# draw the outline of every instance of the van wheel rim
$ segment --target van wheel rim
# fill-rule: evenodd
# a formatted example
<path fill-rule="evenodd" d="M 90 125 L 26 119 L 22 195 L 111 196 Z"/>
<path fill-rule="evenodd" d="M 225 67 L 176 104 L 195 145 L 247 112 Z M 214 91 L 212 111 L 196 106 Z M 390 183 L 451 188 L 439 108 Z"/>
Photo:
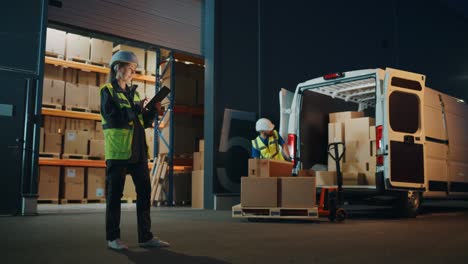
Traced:
<path fill-rule="evenodd" d="M 409 191 L 408 194 L 408 201 L 411 207 L 414 208 L 419 208 L 420 202 L 420 197 L 418 193 L 417 192 Z"/>

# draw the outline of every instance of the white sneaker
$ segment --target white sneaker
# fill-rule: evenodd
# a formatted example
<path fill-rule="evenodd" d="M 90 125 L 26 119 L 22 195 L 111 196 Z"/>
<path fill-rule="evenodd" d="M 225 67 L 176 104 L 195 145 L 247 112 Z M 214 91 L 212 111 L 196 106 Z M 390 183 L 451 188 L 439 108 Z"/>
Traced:
<path fill-rule="evenodd" d="M 153 238 L 145 242 L 141 243 L 139 243 L 139 246 L 145 248 L 156 248 L 165 247 L 169 247 L 170 245 L 169 243 L 158 239 L 159 238 Z"/>
<path fill-rule="evenodd" d="M 116 250 L 128 250 L 128 246 L 121 240 L 120 239 L 116 239 L 112 241 L 108 241 L 108 248 Z"/>

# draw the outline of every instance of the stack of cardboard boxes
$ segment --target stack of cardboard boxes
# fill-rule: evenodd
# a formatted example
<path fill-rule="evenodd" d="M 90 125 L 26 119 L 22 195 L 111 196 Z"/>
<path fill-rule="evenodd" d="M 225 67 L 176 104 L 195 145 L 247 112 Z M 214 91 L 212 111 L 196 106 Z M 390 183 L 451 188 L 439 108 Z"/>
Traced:
<path fill-rule="evenodd" d="M 271 208 L 281 207 L 282 208 L 311 208 L 316 206 L 316 186 L 314 174 L 310 174 L 303 171 L 299 173 L 299 177 L 291 177 L 293 164 L 289 162 L 272 160 L 254 159 L 249 159 L 248 170 L 248 177 L 241 177 L 241 203 L 242 207 Z"/>
<path fill-rule="evenodd" d="M 39 173 L 39 183 L 38 190 L 39 200 L 49 200 L 58 201 L 59 197 L 60 175 L 60 166 L 40 166 Z"/>
<path fill-rule="evenodd" d="M 192 189 L 191 194 L 192 198 L 191 200 L 192 208 L 196 208 L 203 209 L 204 207 L 204 180 L 203 182 L 204 174 L 204 140 L 199 140 L 199 152 L 195 152 L 193 155 L 193 164 L 192 179 L 191 181 L 192 185 Z"/>
<path fill-rule="evenodd" d="M 330 113 L 329 118 L 330 122 L 328 126 L 329 143 L 341 142 L 345 144 L 346 150 L 345 154 L 340 164 L 341 169 L 343 173 L 343 185 L 375 185 L 376 160 L 375 153 L 375 122 L 373 118 L 365 117 L 363 112 L 339 112 L 337 113 Z M 317 172 L 317 185 L 336 185 L 336 163 L 330 156 L 328 159 L 328 172 Z M 339 148 L 339 153 L 342 153 L 343 149 Z"/>

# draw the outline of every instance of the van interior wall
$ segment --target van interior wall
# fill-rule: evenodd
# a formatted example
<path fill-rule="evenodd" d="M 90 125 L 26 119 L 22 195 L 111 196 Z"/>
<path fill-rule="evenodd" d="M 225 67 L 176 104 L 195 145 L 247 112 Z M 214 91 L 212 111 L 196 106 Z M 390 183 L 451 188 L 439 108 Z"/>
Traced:
<path fill-rule="evenodd" d="M 301 151 L 300 149 L 302 166 L 305 169 L 311 168 L 314 164 L 321 164 L 326 165 L 328 157 L 328 133 L 329 113 L 348 111 L 358 111 L 358 104 L 352 102 L 348 102 L 310 91 L 306 91 L 303 96 L 302 106 L 300 119 Z M 366 117 L 375 117 L 375 108 L 369 108 L 364 111 Z"/>

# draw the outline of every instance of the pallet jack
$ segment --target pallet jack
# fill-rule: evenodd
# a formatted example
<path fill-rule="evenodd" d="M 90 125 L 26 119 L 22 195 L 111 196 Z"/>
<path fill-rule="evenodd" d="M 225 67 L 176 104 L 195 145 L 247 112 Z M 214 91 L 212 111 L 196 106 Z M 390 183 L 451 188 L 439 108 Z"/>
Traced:
<path fill-rule="evenodd" d="M 344 208 L 343 209 L 344 204 L 343 189 L 342 187 L 343 183 L 343 177 L 341 169 L 340 163 L 346 151 L 345 144 L 340 142 L 335 143 L 330 143 L 328 146 L 328 155 L 334 160 L 336 164 L 337 180 L 337 186 L 322 186 L 319 202 L 319 209 L 318 207 L 319 216 L 324 217 L 328 217 L 329 220 L 333 222 L 335 221 L 340 222 L 344 221 L 346 218 L 346 212 Z M 340 146 L 342 146 L 343 152 L 339 153 Z"/>

